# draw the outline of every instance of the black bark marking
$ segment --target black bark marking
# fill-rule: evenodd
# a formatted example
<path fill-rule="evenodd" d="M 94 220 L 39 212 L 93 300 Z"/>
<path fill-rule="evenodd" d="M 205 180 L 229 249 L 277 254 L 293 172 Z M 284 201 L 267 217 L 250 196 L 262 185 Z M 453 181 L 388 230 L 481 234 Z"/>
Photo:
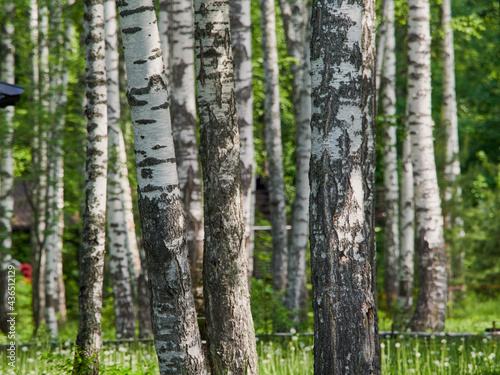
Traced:
<path fill-rule="evenodd" d="M 144 167 L 158 165 L 168 161 L 170 159 L 160 159 L 152 157 L 148 157 L 141 161 L 142 162 L 137 163 L 137 167 Z"/>
<path fill-rule="evenodd" d="M 141 125 L 145 125 L 155 123 L 157 122 L 157 120 L 151 119 L 140 119 L 142 120 L 137 120 L 136 123 Z"/>
<path fill-rule="evenodd" d="M 141 177 L 145 179 L 149 179 L 153 178 L 153 170 L 149 168 L 145 168 L 141 169 Z"/>
<path fill-rule="evenodd" d="M 139 59 L 141 60 L 137 60 L 133 62 L 133 64 L 137 64 L 137 65 L 141 64 L 145 64 L 147 61 L 148 60 Z"/>
<path fill-rule="evenodd" d="M 162 104 L 158 106 L 155 106 L 151 107 L 151 110 L 153 110 L 168 109 L 169 107 L 169 102 L 167 101 Z"/>
<path fill-rule="evenodd" d="M 167 146 L 165 145 L 162 146 L 158 144 L 153 147 L 151 148 L 154 150 L 155 150 L 163 148 L 167 148 Z"/>
<path fill-rule="evenodd" d="M 124 34 L 133 34 L 138 32 L 142 30 L 142 28 L 140 27 L 130 27 L 128 28 L 121 29 Z"/>
<path fill-rule="evenodd" d="M 147 11 L 155 11 L 155 7 L 153 6 L 142 6 L 134 9 L 130 9 L 124 10 L 119 13 L 120 16 L 124 17 L 132 15 L 137 13 L 141 13 Z"/>

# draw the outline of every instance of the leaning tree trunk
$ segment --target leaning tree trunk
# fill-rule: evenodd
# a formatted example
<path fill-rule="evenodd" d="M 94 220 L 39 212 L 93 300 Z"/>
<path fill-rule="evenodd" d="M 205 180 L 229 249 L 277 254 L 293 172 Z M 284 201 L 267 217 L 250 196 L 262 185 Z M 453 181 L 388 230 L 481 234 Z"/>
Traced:
<path fill-rule="evenodd" d="M 375 301 L 375 262 L 373 229 L 373 204 L 374 138 L 373 129 L 375 118 L 374 95 L 374 1 L 340 2 L 329 0 L 315 0 L 313 4 L 311 52 L 312 80 L 312 129 L 310 230 L 315 341 L 314 349 L 315 361 L 315 374 L 354 373 L 370 374 L 380 372 L 380 357 L 378 351 L 377 311 Z"/>
<path fill-rule="evenodd" d="M 138 198 L 147 263 L 151 296 L 151 316 L 155 343 L 161 374 L 207 374 L 201 343 L 192 293 L 186 242 L 184 217 L 177 177 L 176 162 L 169 111 L 169 101 L 154 5 L 146 1 L 140 1 L 135 3 L 119 2 L 118 7 L 127 72 L 128 100 L 132 115 L 138 186 Z"/>
<path fill-rule="evenodd" d="M 292 213 L 292 226 L 289 247 L 287 274 L 287 286 L 285 304 L 290 311 L 297 311 L 306 301 L 306 281 L 305 274 L 308 237 L 309 197 L 310 191 L 308 179 L 311 147 L 310 130 L 311 108 L 310 47 L 309 11 L 306 2 L 299 0 L 292 2 L 281 0 L 279 3 L 285 31 L 286 42 L 289 55 L 296 60 L 291 66 L 293 77 L 292 83 L 293 87 L 293 100 L 296 123 L 296 173 L 295 196 Z M 295 319 L 299 319 L 299 315 L 295 315 Z"/>
<path fill-rule="evenodd" d="M 86 72 L 87 102 L 86 114 L 88 122 L 87 129 L 86 196 L 85 212 L 83 217 L 82 240 L 82 246 L 79 265 L 80 273 L 80 282 L 79 301 L 80 323 L 76 343 L 74 374 L 99 374 L 99 356 L 101 341 L 101 321 L 105 236 L 108 142 L 107 137 L 107 101 L 104 21 L 104 5 L 103 0 L 85 0 L 84 5 L 85 12 L 84 17 L 87 67 Z"/>
<path fill-rule="evenodd" d="M 11 258 L 12 240 L 12 229 L 11 222 L 14 206 L 13 192 L 14 172 L 13 145 L 13 126 L 14 106 L 9 106 L 0 110 L 0 214 L 0 330 L 6 334 L 9 332 L 9 324 L 7 321 L 10 317 L 8 307 L 9 296 L 8 291 L 8 266 Z M 14 4 L 3 4 L 3 9 L 5 18 L 1 26 L 2 34 L 2 38 L 0 48 L 2 55 L 0 78 L 6 83 L 15 84 L 15 48 L 13 43 L 14 31 L 14 26 L 11 21 L 14 20 Z"/>
<path fill-rule="evenodd" d="M 446 311 L 447 289 L 446 256 L 443 233 L 443 222 L 434 155 L 433 134 L 433 121 L 431 115 L 431 70 L 430 61 L 431 49 L 429 0 L 408 0 L 408 29 L 408 120 L 412 146 L 411 153 L 413 169 L 415 192 L 416 222 L 416 246 L 418 268 L 419 290 L 416 308 L 412 321 L 412 329 L 419 331 L 427 329 L 440 331 L 444 329 Z"/>
<path fill-rule="evenodd" d="M 455 86 L 454 50 L 453 33 L 451 26 L 451 0 L 443 0 L 441 5 L 442 11 L 442 15 L 441 22 L 444 33 L 444 37 L 442 42 L 443 76 L 443 88 L 441 120 L 446 130 L 446 162 L 444 174 L 446 183 L 445 198 L 445 202 L 450 202 L 455 194 L 459 198 L 461 194 L 461 188 L 455 184 L 457 179 L 461 172 L 459 157 L 459 146 L 458 129 L 457 106 Z M 445 221 L 446 227 L 451 227 L 455 224 L 463 224 L 461 219 L 456 219 L 454 224 L 450 214 Z"/>
<path fill-rule="evenodd" d="M 396 132 L 396 76 L 395 34 L 394 25 L 394 0 L 383 0 L 382 18 L 384 23 L 385 41 L 381 82 L 381 108 L 383 136 L 383 161 L 385 166 L 384 179 L 384 203 L 386 212 L 385 223 L 385 273 L 384 282 L 386 299 L 389 309 L 397 298 L 399 286 L 398 282 L 399 266 L 399 186 L 396 143 L 397 145 Z"/>
<path fill-rule="evenodd" d="M 180 189 L 186 219 L 188 252 L 190 261 L 193 286 L 196 300 L 202 305 L 202 288 L 203 242 L 204 232 L 202 198 L 202 192 L 196 131 L 197 122 L 195 89 L 193 7 L 191 0 L 168 0 L 169 34 L 169 44 L 170 68 L 172 79 L 170 83 L 171 91 L 170 113 L 171 117 Z"/>
<path fill-rule="evenodd" d="M 254 155 L 253 114 L 252 62 L 251 57 L 252 53 L 251 18 L 251 0 L 230 0 L 230 21 L 232 48 L 234 59 L 235 88 L 236 104 L 240 137 L 240 159 L 242 171 L 242 187 L 243 217 L 245 229 L 244 240 L 248 255 L 248 274 L 250 286 L 253 270 L 253 258 L 254 236 L 253 226 L 255 219 L 255 186 L 256 182 L 254 177 L 255 169 Z"/>
<path fill-rule="evenodd" d="M 110 276 L 112 285 L 115 318 L 116 338 L 135 338 L 135 319 L 130 276 L 127 252 L 127 238 L 128 230 L 123 197 L 124 191 L 123 180 L 128 177 L 123 175 L 127 167 L 122 162 L 119 157 L 124 145 L 120 124 L 119 58 L 118 53 L 118 40 L 116 14 L 116 4 L 114 0 L 105 0 L 104 5 L 106 49 L 107 101 L 108 127 L 108 141 L 109 157 L 108 161 L 107 214 L 109 261 Z"/>
<path fill-rule="evenodd" d="M 201 130 L 200 136 L 201 140 L 200 151 L 203 170 L 205 227 L 205 233 L 203 275 L 209 356 L 212 374 L 258 374 L 255 338 L 249 298 L 247 267 L 248 257 L 245 249 L 241 191 L 240 142 L 235 103 L 233 65 L 229 21 L 229 1 L 204 1 L 196 0 L 195 7 L 196 66 L 198 81 L 198 101 Z"/>
<path fill-rule="evenodd" d="M 400 260 L 398 298 L 405 314 L 411 313 L 413 302 L 414 264 L 414 243 L 415 233 L 414 223 L 415 217 L 413 172 L 411 156 L 411 145 L 410 136 L 408 133 L 403 141 L 402 155 L 401 198 L 401 223 Z"/>
<path fill-rule="evenodd" d="M 265 110 L 264 117 L 264 123 L 266 138 L 266 148 L 269 173 L 269 190 L 272 244 L 272 260 L 271 265 L 272 269 L 273 285 L 276 290 L 282 290 L 286 289 L 288 256 L 287 237 L 287 229 L 284 178 L 282 155 L 279 85 L 279 75 L 274 0 L 260 0 L 262 36 L 262 44 L 264 63 L 264 89 L 265 95 L 264 106 Z"/>

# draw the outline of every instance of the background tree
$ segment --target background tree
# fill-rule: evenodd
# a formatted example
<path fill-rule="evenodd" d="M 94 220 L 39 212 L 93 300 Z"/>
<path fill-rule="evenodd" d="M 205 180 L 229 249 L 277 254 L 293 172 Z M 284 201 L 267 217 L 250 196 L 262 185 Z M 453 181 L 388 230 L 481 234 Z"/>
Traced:
<path fill-rule="evenodd" d="M 170 88 L 170 111 L 176 155 L 179 184 L 183 205 L 185 212 L 188 249 L 195 298 L 201 302 L 202 298 L 202 279 L 203 245 L 204 230 L 201 182 L 196 129 L 197 125 L 196 114 L 194 51 L 194 18 L 192 1 L 180 0 L 168 0 L 166 4 L 168 21 L 168 45 L 162 44 L 162 50 L 169 49 L 167 53 L 169 69 L 172 78 L 169 82 Z"/>
<path fill-rule="evenodd" d="M 272 269 L 273 285 L 276 290 L 280 291 L 286 289 L 288 254 L 286 208 L 284 178 L 283 172 L 281 127 L 279 85 L 278 77 L 279 73 L 276 34 L 275 5 L 273 0 L 260 0 L 262 36 L 262 46 L 264 61 L 264 80 L 265 90 L 264 115 L 265 141 L 269 174 L 269 192 L 272 242 L 273 246 L 271 265 Z"/>
<path fill-rule="evenodd" d="M 299 0 L 293 2 L 279 1 L 285 34 L 288 53 L 295 60 L 291 65 L 293 90 L 292 94 L 296 132 L 295 140 L 296 144 L 296 168 L 295 197 L 292 210 L 292 227 L 290 236 L 287 272 L 286 305 L 289 310 L 293 311 L 303 307 L 306 300 L 306 255 L 308 239 L 309 196 L 310 192 L 308 175 L 311 143 L 310 137 L 311 99 L 310 58 L 310 34 L 309 25 L 310 11 L 305 1 Z M 299 316 L 295 316 L 296 321 Z"/>
<path fill-rule="evenodd" d="M 373 190 L 372 171 L 365 164 L 373 164 L 373 143 L 374 99 L 374 5 L 372 1 L 359 1 L 352 4 L 334 1 L 314 1 L 313 6 L 311 52 L 312 80 L 312 111 L 311 198 L 310 227 L 315 345 L 315 374 L 342 373 L 348 366 L 349 372 L 380 373 L 380 358 L 377 347 L 377 314 L 375 302 L 373 228 L 367 228 L 373 224 L 369 212 L 370 193 L 365 189 Z"/>
<path fill-rule="evenodd" d="M 117 338 L 135 338 L 135 321 L 134 306 L 132 296 L 130 267 L 127 254 L 128 246 L 127 242 L 129 233 L 124 201 L 124 194 L 131 193 L 124 190 L 127 186 L 123 183 L 127 177 L 127 169 L 125 155 L 125 146 L 120 125 L 119 59 L 118 52 L 118 28 L 116 20 L 116 3 L 112 0 L 104 0 L 106 54 L 107 99 L 108 155 L 107 215 L 109 260 L 110 275 L 113 289 L 113 297 L 115 316 L 115 326 Z"/>
<path fill-rule="evenodd" d="M 195 16 L 196 60 L 198 104 L 200 123 L 200 152 L 203 171 L 205 225 L 203 276 L 209 358 L 212 373 L 258 374 L 257 357 L 248 286 L 248 257 L 243 240 L 244 234 L 242 211 L 240 153 L 240 141 L 235 104 L 234 81 L 234 66 L 231 45 L 228 1 L 198 1 L 194 2 Z"/>
<path fill-rule="evenodd" d="M 10 106 L 0 109 L 0 128 L 2 135 L 0 139 L 0 289 L 0 330 L 7 334 L 9 328 L 7 311 L 8 303 L 8 291 L 7 268 L 12 258 L 11 254 L 12 248 L 12 227 L 11 223 L 14 207 L 13 191 L 14 171 L 13 146 L 13 126 L 14 106 Z M 2 54 L 0 77 L 6 83 L 15 84 L 15 48 L 13 43 L 14 29 L 12 22 L 14 15 L 14 3 L 10 4 L 3 4 L 3 9 L 4 16 L 1 23 L 2 39 L 0 46 L 0 50 Z"/>
<path fill-rule="evenodd" d="M 381 114 L 383 119 L 382 125 L 383 161 L 385 167 L 384 174 L 384 189 L 385 223 L 385 274 L 384 279 L 386 298 L 389 308 L 395 300 L 398 294 L 399 283 L 398 281 L 400 254 L 399 239 L 399 185 L 397 160 L 396 117 L 396 67 L 394 17 L 394 0 L 383 0 L 381 31 L 384 30 L 384 47 L 380 87 Z"/>
<path fill-rule="evenodd" d="M 243 217 L 245 229 L 245 245 L 248 255 L 248 275 L 250 283 L 253 271 L 253 261 L 254 233 L 253 228 L 255 220 L 255 175 L 253 119 L 253 103 L 252 46 L 251 23 L 251 2 L 247 0 L 230 0 L 230 21 L 232 48 L 234 59 L 235 88 L 236 106 L 238 118 L 238 125 L 240 136 L 240 156 L 242 175 L 242 193 Z"/>
<path fill-rule="evenodd" d="M 152 325 L 161 374 L 207 374 L 192 293 L 186 242 L 184 217 L 177 177 L 175 152 L 169 113 L 169 100 L 160 44 L 155 9 L 148 1 L 135 3 L 119 2 L 118 8 L 127 72 L 128 100 L 132 116 L 138 187 L 138 198 L 149 279 Z"/>
<path fill-rule="evenodd" d="M 80 322 L 76 343 L 74 374 L 99 374 L 99 354 L 101 342 L 101 327 L 103 276 L 105 241 L 106 203 L 108 150 L 107 129 L 107 99 L 105 49 L 105 31 L 104 4 L 103 0 L 86 0 L 84 4 L 85 10 L 84 20 L 85 30 L 87 68 L 86 73 L 87 101 L 86 115 L 88 120 L 87 131 L 86 196 L 82 235 L 83 239 L 79 265 L 80 273 L 80 287 L 79 300 Z"/>
<path fill-rule="evenodd" d="M 430 51 L 431 41 L 429 23 L 429 1 L 408 0 L 408 8 L 408 119 L 410 136 L 412 145 L 411 152 L 414 180 L 416 220 L 416 247 L 418 270 L 419 290 L 415 313 L 412 319 L 412 329 L 419 331 L 426 329 L 440 331 L 444 329 L 446 311 L 447 289 L 446 258 L 443 233 L 443 221 L 434 155 L 433 134 L 433 121 L 431 115 L 431 80 Z"/>

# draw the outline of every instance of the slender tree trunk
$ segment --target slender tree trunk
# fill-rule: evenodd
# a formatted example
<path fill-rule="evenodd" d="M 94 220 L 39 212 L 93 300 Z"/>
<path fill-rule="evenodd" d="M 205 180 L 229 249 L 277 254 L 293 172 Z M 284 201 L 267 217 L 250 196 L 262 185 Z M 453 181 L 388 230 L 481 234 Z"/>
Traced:
<path fill-rule="evenodd" d="M 285 30 L 286 43 L 289 55 L 296 60 L 291 66 L 293 77 L 293 100 L 296 123 L 296 196 L 293 204 L 292 219 L 292 227 L 290 239 L 287 273 L 287 288 L 285 304 L 291 311 L 296 310 L 304 304 L 307 296 L 305 284 L 305 263 L 308 239 L 309 213 L 309 170 L 311 143 L 310 136 L 311 103 L 310 48 L 309 12 L 305 2 L 301 0 L 290 2 L 282 0 L 279 3 Z M 295 315 L 296 320 L 299 315 Z"/>
<path fill-rule="evenodd" d="M 250 285 L 253 272 L 253 259 L 254 237 L 253 227 L 255 219 L 255 176 L 253 121 L 253 105 L 252 68 L 251 4 L 250 0 L 230 0 L 230 21 L 232 48 L 234 59 L 235 88 L 236 104 L 240 137 L 240 158 L 242 173 L 242 187 L 243 217 L 245 228 L 245 235 L 244 240 L 248 255 L 248 276 Z"/>
<path fill-rule="evenodd" d="M 400 265 L 398 297 L 401 305 L 405 313 L 411 313 L 413 302 L 414 264 L 414 247 L 415 233 L 414 222 L 415 218 L 414 195 L 413 169 L 411 158 L 411 143 L 407 125 L 407 135 L 403 141 L 402 158 L 401 211 L 401 238 Z"/>
<path fill-rule="evenodd" d="M 446 256 L 443 234 L 443 222 L 434 155 L 433 136 L 433 121 L 431 115 L 431 86 L 430 53 L 431 41 L 429 23 L 430 14 L 428 0 L 409 0 L 408 27 L 408 119 L 412 148 L 411 154 L 413 169 L 415 192 L 416 219 L 417 237 L 416 244 L 419 284 L 419 293 L 415 313 L 412 319 L 412 329 L 419 331 L 427 329 L 440 331 L 444 329 L 446 311 L 447 289 Z"/>
<path fill-rule="evenodd" d="M 159 0 L 158 21 L 158 26 L 164 66 L 165 70 L 165 74 L 167 79 L 168 91 L 170 93 L 171 72 L 170 59 L 170 23 L 169 14 L 171 11 L 170 7 L 171 3 L 167 0 Z"/>
<path fill-rule="evenodd" d="M 47 198 L 47 128 L 49 108 L 48 93 L 49 74 L 48 69 L 49 60 L 48 37 L 48 9 L 45 3 L 39 7 L 32 1 L 31 6 L 32 11 L 30 23 L 36 44 L 33 65 L 34 80 L 37 84 L 33 99 L 38 110 L 35 125 L 32 161 L 34 176 L 34 183 L 32 196 L 33 208 L 33 218 L 31 234 L 32 290 L 32 298 L 34 325 L 34 335 L 36 335 L 39 327 L 44 322 L 45 302 L 45 266 L 46 262 L 45 241 Z M 37 27 L 37 31 L 33 31 L 33 27 Z"/>
<path fill-rule="evenodd" d="M 386 299 L 389 309 L 397 298 L 399 286 L 398 278 L 399 270 L 399 189 L 396 142 L 396 87 L 396 68 L 395 45 L 394 16 L 394 0 L 383 0 L 382 18 L 384 23 L 385 39 L 381 85 L 381 114 L 383 118 L 382 128 L 383 132 L 383 161 L 385 166 L 384 179 L 384 197 L 386 214 L 385 221 L 385 275 L 384 279 Z"/>
<path fill-rule="evenodd" d="M 202 198 L 202 192 L 196 129 L 196 109 L 194 55 L 194 24 L 193 5 L 191 0 L 168 0 L 169 33 L 170 67 L 172 78 L 170 82 L 171 92 L 171 100 L 170 109 L 179 181 L 186 222 L 188 251 L 190 262 L 195 298 L 202 305 L 203 292 L 202 287 L 203 245 L 204 232 Z"/>
<path fill-rule="evenodd" d="M 354 373 L 371 374 L 380 373 L 380 358 L 378 350 L 377 312 L 375 302 L 375 262 L 373 229 L 374 123 L 375 119 L 374 92 L 374 1 L 339 2 L 328 0 L 317 0 L 313 2 L 311 53 L 312 79 L 312 130 L 310 227 L 315 345 L 315 374 Z"/>
<path fill-rule="evenodd" d="M 277 290 L 286 289 L 288 256 L 287 237 L 287 230 L 284 177 L 282 158 L 281 129 L 279 90 L 279 75 L 274 0 L 260 0 L 262 36 L 262 45 L 264 61 L 264 68 L 265 96 L 264 105 L 265 109 L 264 122 L 266 137 L 266 148 L 269 171 L 269 185 L 272 245 L 273 243 L 272 264 L 273 287 Z"/>
<path fill-rule="evenodd" d="M 79 265 L 80 273 L 80 283 L 79 300 L 80 322 L 76 343 L 74 374 L 99 374 L 99 356 L 101 341 L 101 322 L 103 274 L 105 242 L 106 202 L 108 150 L 107 127 L 107 95 L 106 80 L 104 16 L 104 5 L 103 0 L 85 0 L 84 5 L 85 12 L 84 17 L 87 67 L 86 72 L 87 102 L 86 114 L 88 121 L 87 130 L 86 201 L 85 212 L 83 217 L 82 246 Z"/>
<path fill-rule="evenodd" d="M 127 94 L 132 116 L 139 197 L 139 204 L 150 288 L 152 325 L 161 374 L 207 374 L 202 349 L 192 291 L 185 235 L 185 226 L 176 169 L 176 162 L 169 111 L 169 101 L 154 5 L 145 1 L 140 1 L 135 3 L 119 2 L 118 7 L 127 71 L 128 90 Z"/>
<path fill-rule="evenodd" d="M 117 338 L 135 338 L 135 323 L 134 306 L 132 296 L 130 267 L 128 263 L 127 248 L 127 236 L 128 232 L 123 195 L 125 194 L 123 182 L 127 177 L 124 173 L 128 167 L 119 159 L 119 154 L 123 152 L 124 143 L 119 121 L 120 115 L 118 36 L 116 17 L 116 4 L 114 0 L 105 0 L 104 5 L 106 50 L 107 101 L 108 124 L 108 141 L 109 157 L 108 161 L 107 210 L 107 217 L 110 264 L 110 274 L 113 290 L 116 334 Z"/>
<path fill-rule="evenodd" d="M 444 33 L 444 37 L 442 42 L 443 76 L 443 91 L 441 119 L 442 124 L 445 126 L 447 138 L 446 151 L 446 162 L 444 175 L 446 181 L 445 202 L 451 202 L 454 195 L 459 199 L 461 195 L 461 188 L 457 184 L 457 178 L 461 172 L 459 157 L 459 144 L 458 129 L 457 106 L 455 87 L 454 49 L 453 32 L 450 25 L 451 21 L 451 0 L 443 0 L 441 4 L 442 14 L 441 23 Z M 463 226 L 463 221 L 459 218 L 453 218 L 448 214 L 444 224 L 448 227 L 455 225 Z"/>
<path fill-rule="evenodd" d="M 235 104 L 233 59 L 231 44 L 229 18 L 229 1 L 204 1 L 196 0 L 195 5 L 196 64 L 198 84 L 198 103 L 201 131 L 200 135 L 201 143 L 200 152 L 203 170 L 205 227 L 204 260 L 203 279 L 209 356 L 212 374 L 258 374 L 256 347 L 248 286 L 248 256 L 245 248 L 242 209 L 240 155 L 240 141 Z"/>
<path fill-rule="evenodd" d="M 0 128 L 1 132 L 0 141 L 0 289 L 0 330 L 6 334 L 9 332 L 10 325 L 7 321 L 10 317 L 8 312 L 8 266 L 11 258 L 12 240 L 12 227 L 11 222 L 14 206 L 14 200 L 12 195 L 14 178 L 13 137 L 13 126 L 14 106 L 9 106 L 0 110 Z M 3 5 L 4 18 L 1 27 L 2 35 L 0 47 L 0 51 L 2 51 L 1 72 L 0 76 L 3 81 L 11 84 L 15 84 L 15 48 L 13 43 L 14 31 L 14 26 L 11 21 L 14 20 L 14 3 Z"/>

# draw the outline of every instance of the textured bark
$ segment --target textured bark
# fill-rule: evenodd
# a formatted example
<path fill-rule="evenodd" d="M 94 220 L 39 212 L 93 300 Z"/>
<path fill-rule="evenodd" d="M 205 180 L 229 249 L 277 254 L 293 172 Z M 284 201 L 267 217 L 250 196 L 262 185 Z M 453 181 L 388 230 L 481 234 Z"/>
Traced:
<path fill-rule="evenodd" d="M 279 75 L 274 0 L 260 0 L 262 36 L 262 44 L 264 64 L 264 125 L 266 137 L 266 147 L 268 167 L 269 191 L 272 245 L 272 260 L 271 264 L 273 281 L 273 285 L 276 290 L 282 290 L 286 289 L 288 255 L 286 209 L 283 165 L 282 158 L 282 148 L 279 88 Z"/>
<path fill-rule="evenodd" d="M 386 213 L 385 220 L 385 273 L 384 280 L 386 298 L 389 308 L 397 298 L 399 286 L 398 280 L 399 268 L 399 187 L 396 142 L 397 144 L 396 133 L 396 67 L 395 44 L 394 15 L 394 0 L 383 0 L 382 18 L 384 23 L 385 39 L 381 85 L 381 113 L 383 120 L 382 124 L 383 134 L 383 160 L 385 168 L 384 177 L 384 204 Z"/>
<path fill-rule="evenodd" d="M 88 122 L 87 129 L 86 195 L 85 213 L 83 217 L 82 246 L 79 265 L 80 275 L 79 305 L 80 323 L 76 343 L 74 374 L 99 374 L 99 356 L 101 341 L 101 323 L 103 276 L 105 241 L 106 202 L 108 149 L 107 130 L 107 103 L 104 20 L 104 5 L 103 0 L 84 0 L 84 17 L 87 67 L 86 72 L 87 103 L 86 114 Z"/>
<path fill-rule="evenodd" d="M 203 218 L 202 193 L 196 130 L 196 108 L 194 58 L 194 24 L 193 5 L 191 0 L 168 0 L 169 33 L 170 69 L 172 73 L 170 110 L 176 156 L 179 184 L 186 221 L 188 252 L 190 261 L 193 286 L 196 300 L 202 301 L 202 277 L 204 229 Z"/>
<path fill-rule="evenodd" d="M 305 263 L 308 239 L 309 197 L 310 192 L 309 183 L 309 169 L 311 145 L 310 133 L 311 105 L 310 48 L 309 10 L 304 1 L 300 0 L 289 2 L 282 0 L 279 3 L 285 30 L 286 43 L 289 55 L 296 60 L 291 66 L 293 77 L 292 83 L 293 87 L 293 100 L 296 123 L 296 172 L 295 197 L 292 213 L 292 227 L 290 239 L 287 274 L 287 288 L 285 304 L 289 310 L 294 311 L 304 305 L 307 296 L 305 282 Z"/>
<path fill-rule="evenodd" d="M 230 22 L 232 47 L 234 63 L 236 107 L 238 118 L 238 125 L 240 136 L 240 159 L 242 174 L 242 195 L 243 217 L 245 229 L 245 245 L 248 255 L 248 276 L 250 285 L 253 272 L 253 259 L 254 237 L 253 227 L 255 219 L 255 164 L 254 160 L 253 109 L 252 64 L 251 57 L 252 53 L 251 18 L 251 8 L 249 0 L 230 0 Z"/>
<path fill-rule="evenodd" d="M 154 5 L 146 0 L 131 4 L 120 0 L 118 7 L 127 72 L 128 98 L 132 116 L 138 185 L 138 198 L 149 279 L 152 325 L 161 374 L 207 374 L 203 355 L 191 285 L 185 233 L 185 224 L 176 169 L 176 162 L 169 111 L 169 101 Z"/>
<path fill-rule="evenodd" d="M 445 198 L 447 202 L 451 201 L 454 195 L 459 199 L 461 195 L 461 188 L 457 184 L 457 178 L 461 172 L 459 157 L 459 145 L 458 128 L 457 105 L 455 86 L 454 48 L 453 35 L 453 31 L 450 25 L 451 19 L 451 0 L 443 0 L 441 4 L 442 14 L 441 19 L 441 23 L 444 33 L 444 37 L 442 43 L 443 75 L 443 88 L 441 114 L 441 122 L 445 126 L 447 139 L 446 148 L 446 163 L 444 173 L 446 183 Z M 459 218 L 453 218 L 449 215 L 444 223 L 449 227 L 456 225 L 463 226 L 463 221 Z"/>
<path fill-rule="evenodd" d="M 414 226 L 415 216 L 413 171 L 411 157 L 411 143 L 409 133 L 403 141 L 402 158 L 401 211 L 401 236 L 400 265 L 398 299 L 405 313 L 410 313 L 413 305 L 414 264 L 415 230 Z"/>
<path fill-rule="evenodd" d="M 443 331 L 446 312 L 447 288 L 446 257 L 443 234 L 443 222 L 434 155 L 433 136 L 433 121 L 431 115 L 431 78 L 430 55 L 431 40 L 429 22 L 429 2 L 425 0 L 409 0 L 408 27 L 408 121 L 412 147 L 411 152 L 414 180 L 416 216 L 416 246 L 418 268 L 419 290 L 415 313 L 412 319 L 412 329 L 419 331 L 427 329 L 438 331 Z"/>
<path fill-rule="evenodd" d="M 196 0 L 195 7 L 196 62 L 199 116 L 201 129 L 201 139 L 200 152 L 203 170 L 205 227 L 203 275 L 205 304 L 209 356 L 212 374 L 258 374 L 255 339 L 249 297 L 247 268 L 248 257 L 245 249 L 241 189 L 240 144 L 235 102 L 233 66 L 229 19 L 229 1 L 204 1 Z"/>
<path fill-rule="evenodd" d="M 14 206 L 14 200 L 12 195 L 14 178 L 13 137 L 13 125 L 12 121 L 14 113 L 14 106 L 9 106 L 0 110 L 0 129 L 1 133 L 0 140 L 0 288 L 0 330 L 7 334 L 10 326 L 7 321 L 9 319 L 8 310 L 8 266 L 11 258 L 12 238 L 12 227 L 11 222 Z M 14 25 L 11 23 L 14 18 L 14 4 L 3 4 L 4 20 L 1 26 L 2 35 L 0 49 L 2 53 L 0 78 L 5 82 L 15 84 L 15 48 L 13 43 L 14 31 Z"/>
<path fill-rule="evenodd" d="M 375 262 L 373 228 L 374 114 L 374 1 L 339 2 L 322 0 L 313 2 L 311 53 L 312 81 L 312 129 L 310 230 L 315 342 L 315 374 L 333 374 L 354 373 L 371 374 L 380 372 L 377 331 L 377 314 L 375 302 Z"/>
<path fill-rule="evenodd" d="M 159 0 L 158 21 L 158 27 L 160 36 L 160 40 L 162 52 L 163 60 L 167 82 L 168 92 L 170 93 L 171 74 L 170 59 L 170 52 L 169 41 L 170 37 L 169 32 L 169 14 L 171 11 L 170 7 L 171 3 L 167 0 Z"/>
<path fill-rule="evenodd" d="M 106 54 L 107 99 L 108 141 L 109 156 L 107 176 L 108 180 L 107 193 L 107 214 L 109 261 L 110 276 L 113 290 L 116 338 L 135 338 L 135 319 L 131 285 L 131 277 L 127 253 L 127 245 L 128 223 L 126 219 L 125 208 L 123 196 L 126 192 L 123 182 L 127 177 L 127 166 L 119 156 L 125 152 L 125 147 L 119 121 L 120 117 L 119 70 L 118 41 L 116 14 L 116 4 L 114 0 L 105 0 L 104 5 Z"/>

